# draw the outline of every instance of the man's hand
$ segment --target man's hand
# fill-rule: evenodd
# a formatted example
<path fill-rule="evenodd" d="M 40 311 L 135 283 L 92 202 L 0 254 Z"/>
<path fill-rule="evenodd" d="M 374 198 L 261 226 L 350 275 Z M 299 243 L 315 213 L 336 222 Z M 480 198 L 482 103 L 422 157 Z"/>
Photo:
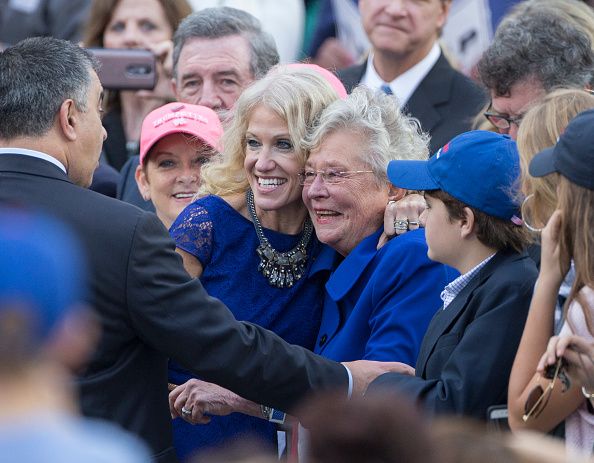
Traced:
<path fill-rule="evenodd" d="M 415 372 L 414 368 L 406 364 L 399 362 L 384 362 L 363 360 L 348 362 L 342 362 L 351 372 L 353 379 L 353 395 L 363 395 L 372 381 L 379 376 L 385 373 L 394 372 L 414 376 Z"/>

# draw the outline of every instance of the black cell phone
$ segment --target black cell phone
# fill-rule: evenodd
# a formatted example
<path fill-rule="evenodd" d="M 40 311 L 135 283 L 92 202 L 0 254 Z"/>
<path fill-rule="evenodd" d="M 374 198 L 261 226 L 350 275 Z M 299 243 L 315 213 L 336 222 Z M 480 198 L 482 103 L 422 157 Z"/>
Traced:
<path fill-rule="evenodd" d="M 151 51 L 138 49 L 89 48 L 88 50 L 93 54 L 100 64 L 98 75 L 100 82 L 105 89 L 114 90 L 137 90 L 146 89 L 150 90 L 154 88 L 157 82 L 156 65 L 156 57 Z"/>

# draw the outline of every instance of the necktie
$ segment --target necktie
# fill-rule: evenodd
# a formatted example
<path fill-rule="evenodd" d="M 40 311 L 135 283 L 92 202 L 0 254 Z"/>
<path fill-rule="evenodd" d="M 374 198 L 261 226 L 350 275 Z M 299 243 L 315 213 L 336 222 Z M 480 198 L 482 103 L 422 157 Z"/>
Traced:
<path fill-rule="evenodd" d="M 385 83 L 380 87 L 383 92 L 388 95 L 392 95 L 393 93 L 389 85 Z"/>

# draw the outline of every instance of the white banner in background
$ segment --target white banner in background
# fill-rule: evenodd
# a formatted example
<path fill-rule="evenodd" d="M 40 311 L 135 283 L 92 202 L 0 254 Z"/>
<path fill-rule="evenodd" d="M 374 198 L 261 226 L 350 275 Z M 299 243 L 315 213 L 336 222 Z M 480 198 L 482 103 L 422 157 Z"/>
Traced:
<path fill-rule="evenodd" d="M 489 46 L 493 35 L 490 10 L 488 0 L 454 0 L 440 41 L 446 46 L 448 56 L 454 57 L 456 68 L 468 75 L 484 51 Z"/>

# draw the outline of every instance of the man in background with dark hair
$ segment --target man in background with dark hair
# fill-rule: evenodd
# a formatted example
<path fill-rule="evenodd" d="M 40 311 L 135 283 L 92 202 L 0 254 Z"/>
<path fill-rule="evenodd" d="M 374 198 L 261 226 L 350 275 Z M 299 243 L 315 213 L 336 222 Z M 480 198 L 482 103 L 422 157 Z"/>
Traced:
<path fill-rule="evenodd" d="M 556 88 L 588 88 L 594 75 L 594 57 L 590 40 L 585 30 L 579 28 L 576 22 L 569 20 L 567 14 L 553 6 L 537 0 L 530 0 L 520 4 L 502 22 L 496 32 L 493 42 L 485 52 L 477 65 L 480 78 L 490 93 L 491 104 L 484 116 L 502 133 L 508 134 L 515 140 L 521 119 L 534 102 Z M 574 8 L 584 8 L 585 19 L 589 16 L 594 24 L 594 14 L 576 0 Z"/>

